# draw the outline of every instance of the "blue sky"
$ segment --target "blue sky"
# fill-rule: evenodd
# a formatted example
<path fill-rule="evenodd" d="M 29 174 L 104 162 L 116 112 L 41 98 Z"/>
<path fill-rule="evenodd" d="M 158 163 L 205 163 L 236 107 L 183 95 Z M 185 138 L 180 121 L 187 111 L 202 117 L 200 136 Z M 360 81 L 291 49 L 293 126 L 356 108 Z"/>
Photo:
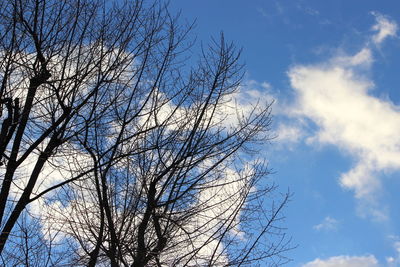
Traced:
<path fill-rule="evenodd" d="M 400 266 L 400 213 L 398 208 L 400 183 L 400 76 L 397 72 L 400 68 L 400 3 L 394 0 L 380 1 L 359 0 L 347 1 L 302 1 L 254 0 L 250 1 L 228 0 L 205 0 L 201 1 L 173 0 L 171 4 L 172 11 L 182 10 L 182 19 L 196 20 L 196 26 L 193 32 L 199 41 L 206 42 L 223 31 L 226 38 L 243 48 L 242 59 L 246 64 L 246 84 L 242 89 L 260 92 L 260 96 L 274 99 L 274 131 L 278 136 L 264 151 L 275 173 L 270 177 L 279 184 L 282 192 L 289 188 L 294 195 L 286 211 L 286 225 L 296 247 L 286 255 L 294 260 L 287 266 L 319 267 L 332 266 Z"/>

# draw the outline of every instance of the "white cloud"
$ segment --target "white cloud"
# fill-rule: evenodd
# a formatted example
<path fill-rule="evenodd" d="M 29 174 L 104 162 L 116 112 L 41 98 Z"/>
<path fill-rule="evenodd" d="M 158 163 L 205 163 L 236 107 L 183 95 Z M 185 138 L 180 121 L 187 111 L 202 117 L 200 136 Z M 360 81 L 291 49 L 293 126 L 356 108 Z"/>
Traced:
<path fill-rule="evenodd" d="M 336 230 L 339 224 L 339 221 L 329 216 L 326 216 L 323 221 L 319 224 L 313 226 L 314 229 L 318 231 L 323 230 L 329 231 L 332 230 Z"/>
<path fill-rule="evenodd" d="M 387 266 L 394 267 L 399 266 L 400 264 L 400 244 L 399 237 L 395 236 L 394 236 L 390 238 L 394 240 L 393 244 L 393 248 L 395 252 L 395 256 L 392 256 L 386 257 Z"/>
<path fill-rule="evenodd" d="M 191 244 L 195 243 L 200 249 L 197 254 L 198 258 L 210 259 L 216 250 L 216 255 L 220 255 L 218 260 L 213 264 L 218 265 L 226 265 L 229 261 L 224 249 L 224 245 L 216 237 L 221 229 L 227 227 L 230 233 L 237 236 L 238 240 L 245 240 L 245 235 L 240 228 L 240 212 L 235 215 L 236 211 L 241 209 L 242 196 L 252 189 L 248 188 L 249 178 L 254 174 L 254 169 L 250 166 L 246 166 L 241 174 L 229 168 L 220 172 L 223 177 L 215 180 L 211 180 L 204 185 L 204 189 L 199 192 L 197 201 L 191 210 L 199 210 L 198 214 L 191 219 L 190 223 L 186 223 L 186 232 L 194 233 L 191 238 L 182 242 L 182 247 L 179 248 L 180 253 L 190 256 Z M 232 222 L 227 226 L 228 220 Z M 201 233 L 199 236 L 199 230 Z"/>
<path fill-rule="evenodd" d="M 276 137 L 274 140 L 283 144 L 291 143 L 295 143 L 299 141 L 304 135 L 304 131 L 303 130 L 300 126 L 295 125 L 283 124 L 279 124 L 276 129 L 275 132 Z"/>
<path fill-rule="evenodd" d="M 372 255 L 367 255 L 369 256 L 337 256 L 328 258 L 323 260 L 318 258 L 311 262 L 306 263 L 301 267 L 376 267 L 380 266 L 376 258 Z"/>
<path fill-rule="evenodd" d="M 341 175 L 340 182 L 343 187 L 354 190 L 358 198 L 364 197 L 378 189 L 380 184 L 373 172 L 388 169 L 400 169 L 400 141 L 397 137 L 400 130 L 400 115 L 399 108 L 392 103 L 372 96 L 368 92 L 373 88 L 373 82 L 357 74 L 353 69 L 331 64 L 332 65 L 297 66 L 288 71 L 292 87 L 297 92 L 297 103 L 295 108 L 297 115 L 307 117 L 319 126 L 319 130 L 315 134 L 313 140 L 320 143 L 335 145 L 355 156 L 358 162 L 354 168 L 348 172 Z"/>
<path fill-rule="evenodd" d="M 372 38 L 373 42 L 377 45 L 381 44 L 387 37 L 395 37 L 398 27 L 396 23 L 388 18 L 388 17 L 381 14 L 377 12 L 372 12 L 372 15 L 374 15 L 376 20 L 376 24 L 372 27 L 372 30 L 376 31 L 376 34 L 372 36 Z"/>
<path fill-rule="evenodd" d="M 356 208 L 356 211 L 357 215 L 363 218 L 367 218 L 368 217 L 373 220 L 377 222 L 383 222 L 388 220 L 389 218 L 389 210 L 388 206 L 384 203 L 380 203 L 376 198 L 370 197 L 363 197 L 365 198 L 358 199 L 358 204 Z"/>
<path fill-rule="evenodd" d="M 384 209 L 379 209 L 374 200 L 381 187 L 379 176 L 383 172 L 400 170 L 400 141 L 398 137 L 400 130 L 400 107 L 386 99 L 382 99 L 372 95 L 371 91 L 376 88 L 374 82 L 369 78 L 370 68 L 374 60 L 372 50 L 367 42 L 355 55 L 338 54 L 325 62 L 309 65 L 294 65 L 288 72 L 291 85 L 295 93 L 295 103 L 286 114 L 297 119 L 304 118 L 312 121 L 317 126 L 317 130 L 306 140 L 313 144 L 322 144 L 333 145 L 352 156 L 355 163 L 351 169 L 341 174 L 339 180 L 342 187 L 354 191 L 356 198 L 363 201 L 364 211 L 359 213 L 367 213 L 376 219 L 383 220 L 387 217 Z M 377 23 L 373 28 L 377 33 L 372 36 L 375 43 L 380 45 L 387 37 L 396 35 L 397 25 L 381 14 L 374 13 Z"/>
<path fill-rule="evenodd" d="M 221 126 L 227 129 L 233 129 L 239 127 L 245 118 L 253 118 L 258 114 L 269 108 L 274 99 L 272 96 L 265 92 L 272 87 L 268 82 L 259 83 L 253 80 L 247 80 L 238 88 L 232 92 L 222 95 L 217 104 L 215 111 L 211 102 L 204 115 L 208 117 L 204 121 L 210 121 L 213 126 Z M 155 91 L 152 100 L 147 102 L 140 117 L 140 127 L 151 127 L 160 123 L 166 123 L 168 130 L 184 129 L 188 129 L 192 128 L 199 109 L 203 104 L 201 101 L 192 103 L 192 106 L 189 108 L 185 106 L 176 106 L 163 92 Z M 158 103 L 164 103 L 155 109 L 153 100 Z M 117 128 L 114 124 L 112 128 Z M 200 127 L 207 126 L 202 124 Z"/>
<path fill-rule="evenodd" d="M 333 64 L 344 67 L 370 67 L 373 62 L 373 57 L 371 49 L 367 47 L 364 47 L 364 48 L 354 55 L 340 55 L 336 57 L 333 58 L 331 64 Z"/>

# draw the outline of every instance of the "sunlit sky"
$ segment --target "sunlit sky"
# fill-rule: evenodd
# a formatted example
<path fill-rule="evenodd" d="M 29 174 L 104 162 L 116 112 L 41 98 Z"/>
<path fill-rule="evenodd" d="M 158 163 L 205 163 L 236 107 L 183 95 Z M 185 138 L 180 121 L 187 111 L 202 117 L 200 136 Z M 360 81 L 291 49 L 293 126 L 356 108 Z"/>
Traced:
<path fill-rule="evenodd" d="M 289 190 L 294 194 L 285 212 L 287 232 L 298 247 L 285 255 L 292 259 L 288 266 L 320 267 L 329 266 L 400 266 L 400 214 L 399 210 L 400 170 L 400 28 L 400 2 L 393 0 L 378 1 L 362 0 L 303 0 L 247 0 L 173 0 L 170 5 L 172 12 L 182 11 L 181 20 L 190 22 L 196 19 L 196 26 L 192 32 L 199 42 L 207 43 L 212 36 L 217 37 L 222 30 L 226 39 L 243 48 L 242 59 L 246 64 L 245 84 L 241 90 L 257 91 L 264 97 L 275 100 L 273 107 L 274 118 L 273 129 L 278 137 L 270 144 L 266 144 L 263 153 L 269 161 L 274 172 L 269 179 L 277 183 L 281 192 Z"/>

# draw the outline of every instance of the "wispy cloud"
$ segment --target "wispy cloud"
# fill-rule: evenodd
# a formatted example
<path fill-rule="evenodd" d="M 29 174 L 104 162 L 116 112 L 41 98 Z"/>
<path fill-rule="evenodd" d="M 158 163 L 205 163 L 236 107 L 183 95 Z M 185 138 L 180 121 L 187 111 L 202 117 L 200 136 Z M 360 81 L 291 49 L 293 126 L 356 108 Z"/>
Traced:
<path fill-rule="evenodd" d="M 393 256 L 386 257 L 387 266 L 390 267 L 395 267 L 400 266 L 400 238 L 397 236 L 389 236 L 389 238 L 393 243 L 393 250 L 395 251 L 395 255 Z"/>
<path fill-rule="evenodd" d="M 320 259 L 318 258 L 314 260 L 303 265 L 302 267 L 376 267 L 380 266 L 376 258 L 372 255 L 368 255 L 366 256 L 339 256 L 331 257 L 327 259 Z"/>
<path fill-rule="evenodd" d="M 375 16 L 376 20 L 377 23 L 371 29 L 377 32 L 372 37 L 373 42 L 378 45 L 382 43 L 386 38 L 391 37 L 395 37 L 398 29 L 398 25 L 392 20 L 388 17 L 383 15 L 378 12 L 371 12 L 371 14 Z"/>
<path fill-rule="evenodd" d="M 322 222 L 318 224 L 313 226 L 313 230 L 314 229 L 318 231 L 324 230 L 327 231 L 335 230 L 338 228 L 339 222 L 339 221 L 329 216 L 326 216 Z"/>
<path fill-rule="evenodd" d="M 275 141 L 286 144 L 291 143 L 295 143 L 299 141 L 304 135 L 304 132 L 302 128 L 296 125 L 291 125 L 282 123 L 277 126 L 277 128 L 275 132 L 276 137 Z"/>

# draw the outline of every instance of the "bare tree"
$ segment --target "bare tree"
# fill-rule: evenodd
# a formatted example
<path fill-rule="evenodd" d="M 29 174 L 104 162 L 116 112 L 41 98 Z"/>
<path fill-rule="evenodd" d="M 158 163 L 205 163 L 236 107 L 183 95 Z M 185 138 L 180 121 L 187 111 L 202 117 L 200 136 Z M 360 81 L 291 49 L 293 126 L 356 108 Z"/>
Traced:
<path fill-rule="evenodd" d="M 5 264 L 35 266 L 238 266 L 263 262 L 276 265 L 286 260 L 282 253 L 288 249 L 287 239 L 279 225 L 282 209 L 288 198 L 287 194 L 274 201 L 274 186 L 265 181 L 268 171 L 266 164 L 257 157 L 257 145 L 269 141 L 270 103 L 257 102 L 243 106 L 240 99 L 243 72 L 239 59 L 240 52 L 222 37 L 202 50 L 197 61 L 189 49 L 191 44 L 188 38 L 191 26 L 181 26 L 163 3 L 146 1 L 32 0 L 12 0 L 0 2 L 0 106 L 0 113 L 2 122 L 0 142 L 1 177 L 0 206 L 0 253 Z M 24 253 L 22 258 L 13 256 L 16 249 Z"/>

